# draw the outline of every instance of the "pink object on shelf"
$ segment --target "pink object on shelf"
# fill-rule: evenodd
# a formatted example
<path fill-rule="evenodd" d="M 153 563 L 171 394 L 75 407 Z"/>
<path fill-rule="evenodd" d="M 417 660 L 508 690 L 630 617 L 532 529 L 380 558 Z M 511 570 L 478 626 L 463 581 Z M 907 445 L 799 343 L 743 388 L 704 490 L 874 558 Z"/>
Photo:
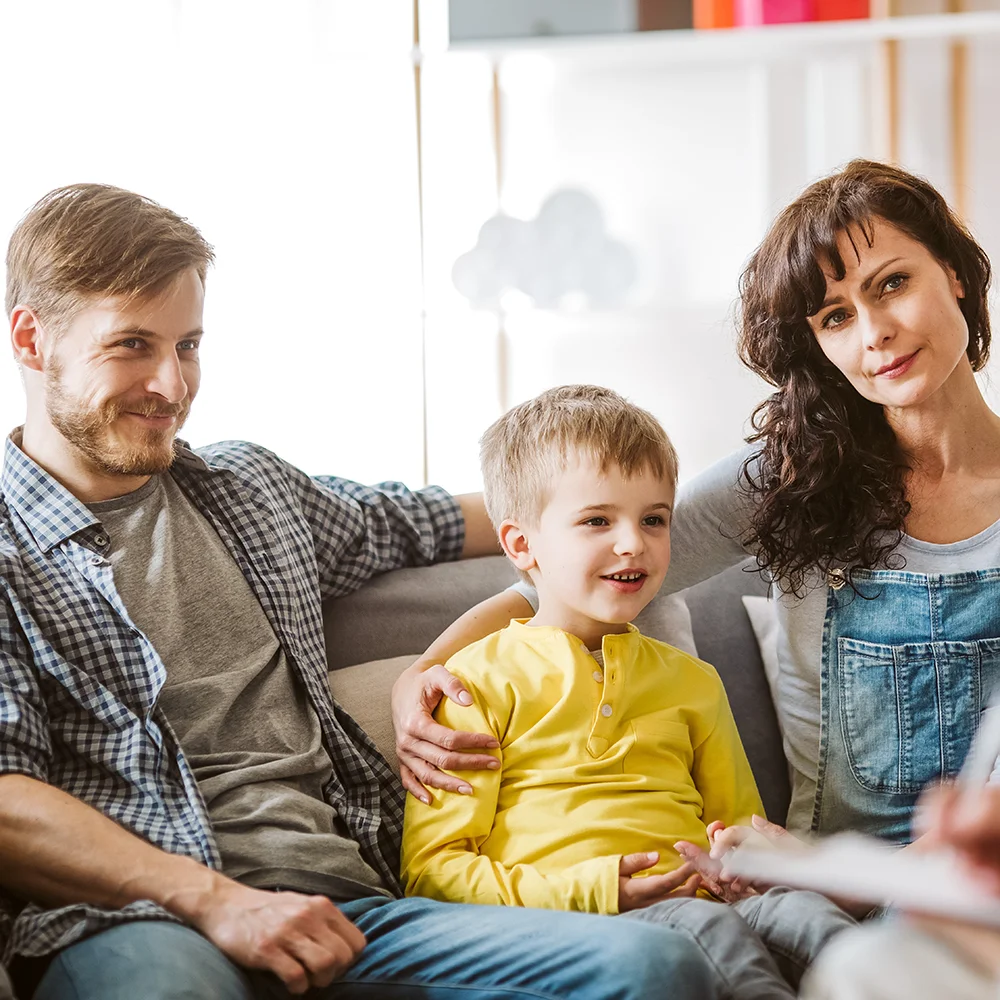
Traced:
<path fill-rule="evenodd" d="M 814 0 L 735 0 L 734 6 L 735 24 L 739 26 L 755 26 L 769 24 L 812 21 L 814 17 Z"/>
<path fill-rule="evenodd" d="M 869 6 L 869 0 L 815 0 L 815 19 L 819 21 L 830 20 L 855 19 L 868 18 L 870 13 Z"/>

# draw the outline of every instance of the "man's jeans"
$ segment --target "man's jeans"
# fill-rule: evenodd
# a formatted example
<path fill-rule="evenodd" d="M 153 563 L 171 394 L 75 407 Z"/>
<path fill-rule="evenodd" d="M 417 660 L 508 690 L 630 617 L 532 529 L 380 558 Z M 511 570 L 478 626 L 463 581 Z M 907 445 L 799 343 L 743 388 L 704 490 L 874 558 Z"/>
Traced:
<path fill-rule="evenodd" d="M 481 1000 L 488 998 L 580 998 L 584 1000 L 714 1000 L 717 981 L 701 952 L 687 937 L 662 926 L 593 915 L 503 907 L 448 904 L 417 898 L 393 901 L 374 897 L 345 904 L 341 908 L 369 941 L 356 964 L 331 986 L 310 991 L 309 997 L 339 1000 L 366 998 Z M 35 995 L 35 1000 L 287 1000 L 289 994 L 274 976 L 239 969 L 196 931 L 170 922 L 134 922 L 105 931 L 65 949 L 53 960 Z"/>

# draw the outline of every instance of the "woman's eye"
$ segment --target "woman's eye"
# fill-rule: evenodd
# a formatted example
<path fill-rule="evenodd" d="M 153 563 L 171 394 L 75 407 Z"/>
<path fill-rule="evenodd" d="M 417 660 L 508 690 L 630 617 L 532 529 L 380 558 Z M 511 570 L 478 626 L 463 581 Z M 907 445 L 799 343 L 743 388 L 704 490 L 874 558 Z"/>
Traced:
<path fill-rule="evenodd" d="M 824 329 L 828 329 L 840 325 L 846 320 L 847 316 L 846 311 L 842 309 L 837 309 L 826 316 L 823 321 L 822 325 Z"/>
<path fill-rule="evenodd" d="M 661 526 L 666 523 L 664 518 L 660 515 L 650 515 L 643 519 L 643 524 L 646 526 Z"/>
<path fill-rule="evenodd" d="M 129 349 L 134 349 L 141 346 L 141 341 L 137 338 L 127 338 L 119 342 L 119 346 Z"/>
<path fill-rule="evenodd" d="M 583 523 L 588 526 L 592 526 L 596 527 L 605 526 L 609 523 L 606 518 L 597 516 L 586 519 Z"/>
<path fill-rule="evenodd" d="M 901 274 L 894 274 L 887 278 L 883 285 L 883 291 L 895 291 L 902 287 L 907 279 L 905 275 Z"/>

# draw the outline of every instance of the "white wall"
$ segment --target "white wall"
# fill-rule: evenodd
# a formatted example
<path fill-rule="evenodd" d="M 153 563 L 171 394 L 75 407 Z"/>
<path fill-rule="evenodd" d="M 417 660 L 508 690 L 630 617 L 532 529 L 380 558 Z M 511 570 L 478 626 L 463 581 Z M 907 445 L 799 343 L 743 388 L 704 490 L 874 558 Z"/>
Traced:
<path fill-rule="evenodd" d="M 656 412 L 679 444 L 683 475 L 693 474 L 740 443 L 750 411 L 766 390 L 735 359 L 731 318 L 740 269 L 774 213 L 810 180 L 856 155 L 880 155 L 879 49 L 874 43 L 830 43 L 827 35 L 760 55 L 719 50 L 711 59 L 658 50 L 648 37 L 619 43 L 616 57 L 597 47 L 538 46 L 501 62 L 503 182 L 498 200 L 492 114 L 492 63 L 483 53 L 431 50 L 422 67 L 425 280 L 421 288 L 411 1 L 289 0 L 281 4 L 219 0 L 35 0 L 0 4 L 0 89 L 9 96 L 1 142 L 0 230 L 5 236 L 33 201 L 55 185 L 100 179 L 140 190 L 189 216 L 218 248 L 219 263 L 209 280 L 204 386 L 187 431 L 194 444 L 233 435 L 259 440 L 313 471 L 334 471 L 368 481 L 392 476 L 417 484 L 423 479 L 424 351 L 429 478 L 457 491 L 478 486 L 477 440 L 501 409 L 555 383 L 583 380 L 610 384 Z M 601 202 L 610 235 L 632 246 L 640 275 L 629 300 L 621 310 L 544 312 L 512 304 L 504 317 L 471 310 L 450 284 L 452 262 L 475 243 L 480 224 L 498 209 L 530 218 L 553 189 L 582 186 Z M 902 47 L 901 150 L 904 162 L 951 192 L 947 46 L 922 41 Z M 986 39 L 972 43 L 969 217 L 985 246 L 1000 260 L 1000 196 L 993 174 L 1000 150 L 995 108 L 1000 104 L 998 42 Z M 19 422 L 23 402 L 15 370 L 0 364 L 0 428 Z"/>
<path fill-rule="evenodd" d="M 0 4 L 0 91 L 7 96 L 0 145 L 0 232 L 5 240 L 23 211 L 50 188 L 76 181 L 103 181 L 141 191 L 189 217 L 216 247 L 219 263 L 208 279 L 203 388 L 185 432 L 194 444 L 235 436 L 261 441 L 313 472 L 336 472 L 366 480 L 396 477 L 419 483 L 422 473 L 421 303 L 411 2 L 383 0 L 376 6 L 345 0 L 245 0 L 237 5 L 226 0 L 34 0 Z M 0 364 L 0 426 L 5 430 L 21 420 L 23 404 L 14 366 Z"/>
<path fill-rule="evenodd" d="M 742 443 L 752 407 L 770 390 L 735 359 L 733 319 L 738 276 L 773 216 L 808 183 L 854 157 L 885 155 L 880 86 L 883 52 L 878 43 L 853 40 L 834 45 L 824 35 L 763 57 L 752 49 L 693 59 L 690 47 L 658 56 L 648 39 L 608 46 L 552 44 L 500 59 L 503 190 L 497 195 L 491 134 L 490 60 L 467 51 L 440 56 L 427 71 L 450 83 L 435 93 L 441 130 L 427 138 L 429 340 L 443 349 L 439 380 L 457 387 L 430 399 L 430 475 L 476 485 L 475 438 L 493 415 L 551 384 L 588 380 L 611 386 L 653 410 L 677 441 L 683 477 L 691 476 Z M 612 236 L 628 243 L 639 257 L 640 277 L 625 308 L 607 311 L 517 309 L 500 318 L 468 310 L 450 284 L 451 262 L 475 243 L 477 224 L 497 210 L 530 219 L 553 189 L 583 187 L 600 201 Z M 954 195 L 951 148 L 948 42 L 924 40 L 901 44 L 899 129 L 901 162 Z M 999 42 L 978 41 L 970 50 L 973 128 L 968 196 L 971 224 L 989 250 L 1000 253 L 1000 193 L 993 179 L 998 140 L 990 122 L 1000 98 Z M 446 420 L 457 398 L 476 413 L 476 421 Z M 459 144 L 466 152 L 456 165 L 443 152 Z M 484 366 L 505 363 L 491 387 Z M 470 353 L 477 358 L 475 378 L 465 375 Z M 497 351 L 497 323 L 503 326 L 502 350 Z"/>

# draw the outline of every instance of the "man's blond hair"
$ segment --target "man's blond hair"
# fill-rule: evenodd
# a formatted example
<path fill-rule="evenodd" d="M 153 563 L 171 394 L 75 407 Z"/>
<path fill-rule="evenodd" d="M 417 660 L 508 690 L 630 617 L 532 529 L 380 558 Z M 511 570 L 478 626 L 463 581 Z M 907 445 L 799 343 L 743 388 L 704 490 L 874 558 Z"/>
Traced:
<path fill-rule="evenodd" d="M 17 305 L 32 308 L 43 322 L 58 328 L 93 301 L 109 297 L 141 301 L 158 295 L 182 272 L 194 267 L 202 281 L 214 257 L 213 249 L 189 222 L 152 200 L 118 187 L 96 184 L 75 184 L 50 191 L 30 209 L 12 234 L 7 253 L 6 310 L 9 317 Z"/>
<path fill-rule="evenodd" d="M 609 389 L 591 385 L 569 385 L 551 389 L 507 412 L 488 429 L 481 439 L 481 461 L 486 509 L 495 527 L 509 519 L 521 524 L 536 524 L 545 506 L 555 476 L 575 451 L 591 456 L 602 472 L 616 464 L 627 478 L 649 472 L 676 485 L 678 465 L 676 451 L 662 427 L 651 414 Z"/>

